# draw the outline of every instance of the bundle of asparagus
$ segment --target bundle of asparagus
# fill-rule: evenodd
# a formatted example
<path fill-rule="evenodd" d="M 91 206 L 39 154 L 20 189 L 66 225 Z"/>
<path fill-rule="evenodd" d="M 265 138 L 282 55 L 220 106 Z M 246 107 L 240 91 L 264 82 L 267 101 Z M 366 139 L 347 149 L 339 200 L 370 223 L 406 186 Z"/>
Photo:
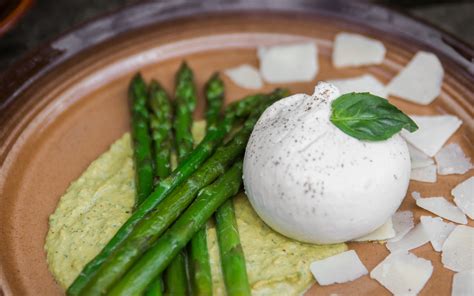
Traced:
<path fill-rule="evenodd" d="M 270 94 L 260 94 L 249 96 L 228 106 L 221 120 L 220 113 L 224 97 L 224 86 L 217 74 L 213 75 L 206 85 L 207 110 L 206 114 L 207 130 L 205 137 L 194 150 L 191 131 L 192 115 L 197 101 L 192 70 L 184 62 L 177 73 L 176 84 L 175 116 L 173 122 L 173 109 L 167 94 L 158 82 L 152 81 L 148 89 L 139 73 L 131 81 L 129 95 L 131 100 L 132 130 L 137 189 L 136 210 L 96 257 L 87 264 L 67 291 L 67 295 L 162 295 L 163 291 L 171 295 L 189 295 L 188 283 L 194 295 L 212 295 L 212 281 L 207 248 L 205 224 L 216 211 L 216 224 L 222 264 L 226 287 L 229 295 L 250 295 L 244 256 L 241 247 L 232 205 L 230 198 L 236 194 L 241 186 L 242 172 L 242 155 L 253 127 L 264 110 L 275 101 L 287 95 L 287 91 L 278 89 Z M 171 172 L 170 157 L 173 146 L 171 126 L 174 127 L 175 148 L 179 162 L 177 168 Z M 222 144 L 223 140 L 241 121 L 245 120 L 241 128 L 226 144 Z M 189 261 L 186 270 L 184 252 L 188 243 Z M 162 282 L 161 277 L 162 272 L 166 274 Z"/>

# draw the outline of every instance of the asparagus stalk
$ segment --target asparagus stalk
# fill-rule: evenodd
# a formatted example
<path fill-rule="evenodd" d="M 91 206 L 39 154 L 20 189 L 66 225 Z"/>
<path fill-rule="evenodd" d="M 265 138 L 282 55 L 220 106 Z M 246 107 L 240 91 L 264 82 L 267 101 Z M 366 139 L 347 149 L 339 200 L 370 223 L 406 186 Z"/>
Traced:
<path fill-rule="evenodd" d="M 150 128 L 152 136 L 154 151 L 154 158 L 155 170 L 154 175 L 156 180 L 160 180 L 168 177 L 171 172 L 171 152 L 173 143 L 172 142 L 172 105 L 166 92 L 158 82 L 153 80 L 150 84 L 150 87 L 148 99 L 148 106 L 151 111 L 150 116 Z M 146 295 L 151 296 L 159 296 L 163 295 L 163 282 L 160 276 L 147 288 Z"/>
<path fill-rule="evenodd" d="M 165 292 L 166 295 L 175 296 L 183 296 L 188 295 L 188 282 L 186 268 L 186 255 L 182 250 L 174 257 L 169 265 L 164 272 Z M 152 282 L 157 280 L 155 278 Z"/>
<path fill-rule="evenodd" d="M 194 144 L 193 136 L 191 131 L 193 122 L 192 115 L 196 105 L 196 97 L 192 71 L 186 63 L 182 63 L 176 78 L 176 114 L 174 123 L 176 139 L 176 149 L 179 163 L 192 151 Z M 169 266 L 165 271 L 165 289 L 167 294 L 172 295 L 187 295 L 187 290 L 188 282 L 186 270 L 186 260 L 184 252 L 180 252 L 173 260 Z"/>
<path fill-rule="evenodd" d="M 153 280 L 147 288 L 145 292 L 144 291 L 144 296 L 162 296 L 163 294 L 163 282 L 161 277 L 159 276 Z"/>
<path fill-rule="evenodd" d="M 194 143 L 191 130 L 193 120 L 192 116 L 196 105 L 196 93 L 194 84 L 192 71 L 184 61 L 178 71 L 176 78 L 176 92 L 175 96 L 176 102 L 176 111 L 174 124 L 177 155 L 180 160 L 184 159 L 189 152 L 193 150 Z"/>
<path fill-rule="evenodd" d="M 147 97 L 147 87 L 141 75 L 138 72 L 132 79 L 129 89 L 129 96 L 132 104 L 131 113 L 131 125 L 134 155 L 134 160 L 136 175 L 136 205 L 140 204 L 152 192 L 153 186 L 153 169 L 151 145 L 151 139 L 148 128 L 148 124 L 150 116 L 146 105 Z"/>
<path fill-rule="evenodd" d="M 206 226 L 205 226 L 195 234 L 188 245 L 188 265 L 190 272 L 190 281 L 193 294 L 199 296 L 212 295 L 212 279 L 210 261 L 207 244 L 207 237 Z M 219 77 L 216 72 L 205 85 L 205 96 L 207 103 L 207 110 L 205 114 L 207 131 L 215 129 L 219 120 L 219 114 L 223 104 L 224 98 L 224 86 L 223 82 Z"/>
<path fill-rule="evenodd" d="M 216 218 L 216 228 L 222 266 L 227 295 L 234 296 L 251 295 L 248 279 L 244 255 L 240 242 L 239 234 L 232 201 L 229 199 L 218 209 L 215 216 Z"/>
<path fill-rule="evenodd" d="M 140 295 L 151 281 L 164 270 L 174 256 L 183 249 L 192 236 L 202 227 L 215 211 L 224 201 L 237 193 L 240 187 L 242 180 L 242 161 L 239 160 L 222 176 L 213 183 L 202 190 L 196 199 L 191 205 L 166 232 L 125 275 L 112 289 L 108 294 L 113 296 L 122 295 Z"/>
<path fill-rule="evenodd" d="M 205 96 L 207 104 L 207 110 L 205 114 L 206 122 L 206 126 L 207 130 L 215 129 L 218 123 L 222 106 L 224 101 L 224 83 L 219 77 L 218 73 L 214 73 L 206 84 L 205 89 Z"/>
<path fill-rule="evenodd" d="M 192 294 L 198 296 L 212 295 L 212 278 L 210 262 L 210 258 L 207 247 L 207 236 L 206 225 L 204 225 L 192 238 L 190 243 L 188 245 L 188 265 L 190 272 L 190 279 Z"/>
<path fill-rule="evenodd" d="M 249 115 L 261 101 L 272 102 L 279 98 L 289 95 L 287 90 L 276 90 L 265 100 L 266 96 L 261 94 L 249 96 L 228 106 L 226 110 L 224 120 L 218 125 L 217 129 L 208 133 L 203 140 L 189 156 L 166 178 L 162 180 L 148 198 L 141 204 L 96 257 L 86 265 L 67 291 L 67 295 L 80 295 L 85 286 L 88 285 L 99 269 L 119 246 L 128 238 L 134 229 L 144 218 L 149 213 L 166 197 L 200 167 L 205 160 L 211 155 L 237 122 L 238 119 Z"/>
<path fill-rule="evenodd" d="M 150 128 L 152 136 L 154 151 L 155 177 L 161 180 L 169 176 L 171 169 L 170 161 L 172 146 L 172 132 L 171 134 L 172 126 L 172 107 L 168 95 L 158 82 L 152 81 L 150 84 L 150 89 L 148 99 L 148 106 L 151 111 L 150 116 Z"/>

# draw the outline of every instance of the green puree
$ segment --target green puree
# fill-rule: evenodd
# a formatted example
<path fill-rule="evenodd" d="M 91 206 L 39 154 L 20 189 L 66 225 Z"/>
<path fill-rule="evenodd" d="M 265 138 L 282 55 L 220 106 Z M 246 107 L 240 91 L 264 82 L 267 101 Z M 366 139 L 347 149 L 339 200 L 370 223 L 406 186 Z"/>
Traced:
<path fill-rule="evenodd" d="M 65 288 L 70 285 L 86 263 L 97 254 L 129 216 L 132 210 L 135 196 L 133 162 L 130 135 L 127 133 L 113 144 L 110 149 L 93 162 L 79 178 L 70 185 L 66 192 L 61 198 L 57 208 L 49 220 L 50 227 L 47 235 L 45 247 L 49 268 L 60 285 Z M 234 198 L 234 203 L 241 241 L 246 259 L 248 273 L 253 295 L 289 295 L 298 295 L 309 287 L 314 281 L 308 266 L 312 261 L 324 258 L 347 250 L 346 244 L 326 245 L 322 246 L 301 243 L 287 238 L 273 231 L 258 218 L 244 194 L 240 194 Z M 211 259 L 214 295 L 225 295 L 225 289 L 221 273 L 217 240 L 213 223 L 208 224 L 208 243 Z M 192 127 L 196 142 L 203 138 L 205 126 L 204 122 L 198 122 Z"/>

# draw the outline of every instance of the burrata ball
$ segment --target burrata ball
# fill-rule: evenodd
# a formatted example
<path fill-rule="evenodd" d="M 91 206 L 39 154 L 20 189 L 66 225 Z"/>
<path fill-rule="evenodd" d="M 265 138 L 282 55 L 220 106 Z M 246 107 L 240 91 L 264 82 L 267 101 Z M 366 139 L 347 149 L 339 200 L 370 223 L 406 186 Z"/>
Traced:
<path fill-rule="evenodd" d="M 374 142 L 362 141 L 345 134 L 330 122 L 331 102 L 339 96 L 338 89 L 329 83 L 321 82 L 316 86 L 314 95 L 297 94 L 276 102 L 264 112 L 254 128 L 246 148 L 243 171 L 245 191 L 253 207 L 262 220 L 276 231 L 288 237 L 304 242 L 323 244 L 349 241 L 370 233 L 386 222 L 399 207 L 406 193 L 409 182 L 411 167 L 408 149 L 404 140 L 397 134 L 384 141 Z"/>

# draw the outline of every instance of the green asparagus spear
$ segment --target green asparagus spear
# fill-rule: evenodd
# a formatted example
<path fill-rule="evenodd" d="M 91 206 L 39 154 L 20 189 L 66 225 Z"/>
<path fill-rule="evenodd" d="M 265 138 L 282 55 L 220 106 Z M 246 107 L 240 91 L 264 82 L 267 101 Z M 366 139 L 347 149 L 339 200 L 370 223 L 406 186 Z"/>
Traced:
<path fill-rule="evenodd" d="M 144 296 L 162 296 L 163 294 L 163 282 L 160 276 L 159 276 L 153 280 L 147 288 L 145 292 L 144 291 Z"/>
<path fill-rule="evenodd" d="M 215 73 L 209 80 L 206 84 L 205 89 L 205 94 L 207 105 L 207 110 L 205 114 L 206 121 L 206 125 L 207 129 L 215 129 L 218 123 L 222 106 L 224 101 L 224 83 L 219 77 L 218 73 Z"/>
<path fill-rule="evenodd" d="M 195 234 L 188 245 L 188 265 L 190 272 L 190 281 L 193 295 L 200 296 L 212 295 L 212 279 L 210 261 L 207 244 L 207 235 L 206 226 L 205 226 Z M 223 104 L 224 98 L 224 86 L 223 82 L 216 72 L 205 85 L 205 95 L 207 102 L 207 110 L 205 114 L 207 130 L 208 131 L 215 129 L 219 120 L 219 114 Z"/>
<path fill-rule="evenodd" d="M 171 152 L 173 143 L 172 138 L 172 107 L 167 93 L 157 81 L 151 81 L 149 89 L 148 106 L 151 111 L 150 116 L 150 128 L 152 135 L 154 151 L 154 157 L 155 171 L 154 175 L 156 180 L 160 180 L 168 177 L 171 172 Z M 157 277 L 147 290 L 146 294 L 150 296 L 158 296 L 163 295 L 163 282 L 161 277 Z"/>
<path fill-rule="evenodd" d="M 227 295 L 232 296 L 236 296 L 251 295 L 248 279 L 244 255 L 240 242 L 240 239 L 232 201 L 229 199 L 218 209 L 215 216 L 216 218 L 216 228 L 222 266 Z"/>
<path fill-rule="evenodd" d="M 219 124 L 217 129 L 207 134 L 203 140 L 189 156 L 166 179 L 162 180 L 148 198 L 141 204 L 96 257 L 87 264 L 75 280 L 67 290 L 67 295 L 80 295 L 85 286 L 90 282 L 98 270 L 111 255 L 127 238 L 134 229 L 136 225 L 166 197 L 200 167 L 203 162 L 210 156 L 234 126 L 238 119 L 249 115 L 261 101 L 266 101 L 271 102 L 288 94 L 288 90 L 276 90 L 265 100 L 266 96 L 261 94 L 249 96 L 228 106 L 225 113 L 224 120 Z"/>
<path fill-rule="evenodd" d="M 153 169 L 151 145 L 151 139 L 148 128 L 149 114 L 146 104 L 147 96 L 147 86 L 140 74 L 136 74 L 132 80 L 129 89 L 129 96 L 132 104 L 131 113 L 131 125 L 134 155 L 134 160 L 136 175 L 136 205 L 140 204 L 152 192 L 153 186 Z"/>
<path fill-rule="evenodd" d="M 193 136 L 191 131 L 193 122 L 192 115 L 196 105 L 196 97 L 192 71 L 184 62 L 178 72 L 176 78 L 176 96 L 175 109 L 176 111 L 174 124 L 176 139 L 176 148 L 178 159 L 179 163 L 192 151 L 194 144 Z M 173 260 L 170 265 L 166 270 L 164 276 L 166 293 L 170 295 L 182 296 L 187 295 L 188 278 L 187 280 L 185 253 L 180 252 Z"/>
<path fill-rule="evenodd" d="M 237 193 L 242 181 L 242 161 L 239 160 L 222 176 L 213 183 L 202 190 L 196 199 L 191 205 L 166 232 L 125 275 L 113 288 L 108 295 L 115 296 L 121 295 L 126 296 L 141 295 L 142 292 L 155 277 L 160 274 L 174 256 L 184 248 L 186 244 L 196 232 L 202 227 L 215 211 L 224 201 Z"/>
<path fill-rule="evenodd" d="M 192 116 L 196 105 L 196 92 L 194 84 L 192 71 L 184 61 L 178 71 L 176 78 L 175 111 L 175 119 L 174 123 L 176 147 L 178 158 L 181 160 L 185 158 L 189 152 L 193 150 L 194 143 L 191 131 L 191 128 L 193 120 Z"/>
<path fill-rule="evenodd" d="M 151 111 L 150 116 L 150 127 L 153 141 L 154 153 L 155 175 L 159 180 L 166 178 L 171 172 L 170 160 L 172 145 L 172 110 L 171 103 L 166 92 L 157 81 L 152 81 L 149 88 L 148 105 Z"/>
<path fill-rule="evenodd" d="M 206 225 L 204 225 L 192 238 L 190 243 L 188 245 L 188 264 L 190 272 L 190 279 L 192 294 L 198 296 L 212 295 L 212 278 L 210 262 L 210 258 L 207 247 L 207 236 Z"/>
<path fill-rule="evenodd" d="M 188 284 L 186 268 L 186 255 L 182 250 L 174 257 L 172 261 L 169 265 L 164 272 L 165 291 L 165 295 L 174 296 L 184 296 L 188 295 Z M 155 278 L 152 282 L 156 280 Z"/>

